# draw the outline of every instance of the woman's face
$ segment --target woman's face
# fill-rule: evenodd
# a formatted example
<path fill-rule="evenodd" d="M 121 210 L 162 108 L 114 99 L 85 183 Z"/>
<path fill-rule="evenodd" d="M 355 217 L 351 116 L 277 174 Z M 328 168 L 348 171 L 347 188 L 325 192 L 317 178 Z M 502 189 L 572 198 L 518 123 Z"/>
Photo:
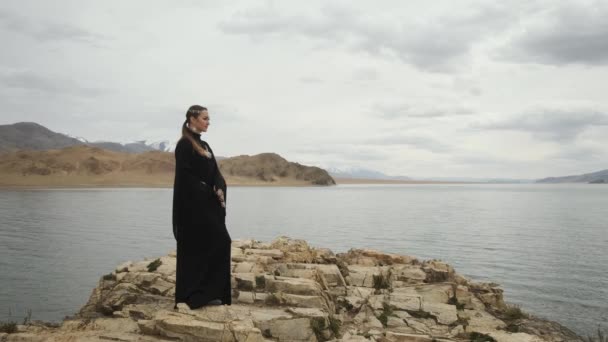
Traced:
<path fill-rule="evenodd" d="M 206 132 L 210 123 L 209 120 L 210 120 L 209 116 L 208 111 L 203 111 L 197 116 L 199 117 L 191 117 L 191 127 L 198 131 L 199 132 Z"/>

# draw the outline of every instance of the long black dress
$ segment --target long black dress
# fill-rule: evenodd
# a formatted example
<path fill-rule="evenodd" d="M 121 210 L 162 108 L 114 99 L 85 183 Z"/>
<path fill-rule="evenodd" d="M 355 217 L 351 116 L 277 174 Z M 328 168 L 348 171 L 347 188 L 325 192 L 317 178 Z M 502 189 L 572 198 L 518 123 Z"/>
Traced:
<path fill-rule="evenodd" d="M 223 304 L 231 304 L 230 268 L 231 260 L 231 239 L 225 225 L 226 209 L 222 207 L 217 196 L 213 191 L 213 187 L 223 190 L 226 198 L 226 183 L 220 171 L 212 151 L 208 144 L 200 139 L 200 134 L 193 133 L 196 141 L 212 153 L 212 159 L 201 156 L 193 147 L 189 139 L 183 138 L 178 142 L 175 151 L 176 165 L 173 200 L 173 233 L 177 243 L 176 285 L 175 296 L 175 303 L 185 302 L 191 308 L 198 308 L 215 299 L 220 299 Z"/>

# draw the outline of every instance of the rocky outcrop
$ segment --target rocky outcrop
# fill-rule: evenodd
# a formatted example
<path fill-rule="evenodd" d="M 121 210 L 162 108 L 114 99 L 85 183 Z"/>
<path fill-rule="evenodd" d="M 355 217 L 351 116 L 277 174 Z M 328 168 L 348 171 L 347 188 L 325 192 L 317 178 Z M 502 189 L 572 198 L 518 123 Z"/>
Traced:
<path fill-rule="evenodd" d="M 297 181 L 309 183 L 315 185 L 336 185 L 335 180 L 331 177 L 327 171 L 317 167 L 302 165 L 298 163 L 288 161 L 275 153 L 263 153 L 251 156 L 247 155 L 242 155 L 226 159 L 219 162 L 221 170 L 224 176 L 231 178 L 238 179 L 242 178 L 247 179 L 256 179 L 265 182 L 280 182 L 284 179 L 293 179 Z"/>
<path fill-rule="evenodd" d="M 123 263 L 101 278 L 86 304 L 74 317 L 67 319 L 58 327 L 35 324 L 18 326 L 18 333 L 0 335 L 0 341 L 108 341 L 322 341 L 377 341 L 390 342 L 413 341 L 469 341 L 476 337 L 478 341 L 579 341 L 575 334 L 560 325 L 519 313 L 504 302 L 502 289 L 491 283 L 475 283 L 457 274 L 452 267 L 439 260 L 420 261 L 416 258 L 364 249 L 355 249 L 336 255 L 327 249 L 312 248 L 304 241 L 282 237 L 268 243 L 251 240 L 234 241 L 232 248 L 232 276 L 233 306 L 212 306 L 191 310 L 183 303 L 174 308 L 175 258 L 174 252 L 157 259 Z"/>

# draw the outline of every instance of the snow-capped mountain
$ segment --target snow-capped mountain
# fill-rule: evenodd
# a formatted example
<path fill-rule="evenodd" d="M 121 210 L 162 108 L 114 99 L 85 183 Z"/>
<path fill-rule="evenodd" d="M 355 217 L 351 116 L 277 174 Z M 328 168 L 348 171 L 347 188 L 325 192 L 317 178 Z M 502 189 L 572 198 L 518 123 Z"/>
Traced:
<path fill-rule="evenodd" d="M 67 136 L 71 138 L 77 139 L 78 140 L 83 143 L 89 143 L 89 141 L 82 137 L 74 136 L 73 136 L 69 134 L 64 134 Z"/>
<path fill-rule="evenodd" d="M 156 150 L 167 152 L 172 152 L 175 150 L 176 142 L 171 142 L 167 140 L 164 140 L 160 141 L 143 141 L 144 144 Z"/>
<path fill-rule="evenodd" d="M 375 170 L 363 168 L 351 167 L 330 167 L 326 169 L 332 177 L 339 178 L 348 178 L 371 179 L 398 180 L 408 180 L 411 178 L 404 176 L 391 176 Z"/>

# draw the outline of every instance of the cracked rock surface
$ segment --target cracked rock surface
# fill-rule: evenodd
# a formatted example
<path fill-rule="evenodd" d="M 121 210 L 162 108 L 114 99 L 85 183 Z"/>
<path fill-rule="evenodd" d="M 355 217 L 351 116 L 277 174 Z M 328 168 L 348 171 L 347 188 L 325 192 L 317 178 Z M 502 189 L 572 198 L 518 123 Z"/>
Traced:
<path fill-rule="evenodd" d="M 372 341 L 395 342 L 470 341 L 471 337 L 487 335 L 486 340 L 507 341 L 580 341 L 579 337 L 559 324 L 524 314 L 515 315 L 512 307 L 504 303 L 502 290 L 494 283 L 475 283 L 457 274 L 451 266 L 439 260 L 421 261 L 413 257 L 365 249 L 353 249 L 337 255 L 325 248 L 312 248 L 304 241 L 281 237 L 271 242 L 248 240 L 234 240 L 232 247 L 232 287 L 233 305 L 210 306 L 192 310 L 182 303 L 174 310 L 175 252 L 153 259 L 120 264 L 113 272 L 102 277 L 87 302 L 75 316 L 64 320 L 57 328 L 38 322 L 18 326 L 17 333 L 0 334 L 0 341 L 304 341 Z"/>

